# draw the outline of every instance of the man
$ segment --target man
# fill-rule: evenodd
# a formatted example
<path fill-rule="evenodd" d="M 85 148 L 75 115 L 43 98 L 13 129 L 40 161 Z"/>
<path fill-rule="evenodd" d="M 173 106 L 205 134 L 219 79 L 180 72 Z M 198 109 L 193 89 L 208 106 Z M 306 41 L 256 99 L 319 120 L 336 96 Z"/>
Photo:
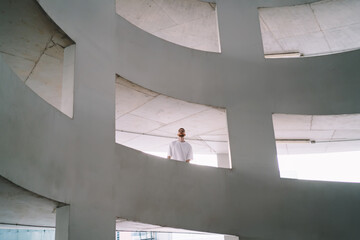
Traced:
<path fill-rule="evenodd" d="M 193 158 L 193 154 L 191 145 L 189 143 L 185 142 L 184 137 L 186 136 L 184 128 L 180 128 L 178 131 L 178 140 L 171 142 L 169 146 L 168 155 L 168 159 L 172 159 L 189 163 Z"/>

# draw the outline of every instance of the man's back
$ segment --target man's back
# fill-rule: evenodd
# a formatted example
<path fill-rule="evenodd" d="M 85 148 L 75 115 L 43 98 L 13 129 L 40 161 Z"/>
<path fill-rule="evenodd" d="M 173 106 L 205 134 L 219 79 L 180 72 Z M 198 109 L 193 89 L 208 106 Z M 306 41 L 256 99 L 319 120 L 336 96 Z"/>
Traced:
<path fill-rule="evenodd" d="M 184 161 L 193 159 L 193 155 L 192 148 L 190 144 L 184 141 L 181 141 L 177 140 L 172 142 L 171 143 L 169 147 L 168 156 L 171 156 L 171 160 L 172 159 L 180 161 Z"/>

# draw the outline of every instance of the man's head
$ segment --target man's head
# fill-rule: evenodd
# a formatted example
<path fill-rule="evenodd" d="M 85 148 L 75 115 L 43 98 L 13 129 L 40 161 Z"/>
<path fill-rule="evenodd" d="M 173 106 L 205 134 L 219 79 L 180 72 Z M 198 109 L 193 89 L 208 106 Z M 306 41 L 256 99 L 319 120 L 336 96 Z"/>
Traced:
<path fill-rule="evenodd" d="M 181 138 L 186 136 L 185 131 L 185 129 L 184 128 L 180 128 L 178 131 L 178 136 L 181 137 Z"/>

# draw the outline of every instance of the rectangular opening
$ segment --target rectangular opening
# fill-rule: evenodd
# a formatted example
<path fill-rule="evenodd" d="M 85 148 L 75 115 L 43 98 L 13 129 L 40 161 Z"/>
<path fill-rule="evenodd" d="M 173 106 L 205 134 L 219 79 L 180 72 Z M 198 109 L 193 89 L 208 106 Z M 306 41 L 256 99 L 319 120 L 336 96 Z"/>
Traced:
<path fill-rule="evenodd" d="M 280 175 L 283 178 L 330 181 L 351 182 L 360 182 L 360 177 L 358 173 L 360 166 L 360 114 L 332 115 L 302 115 L 280 114 L 273 114 L 273 121 Z"/>
<path fill-rule="evenodd" d="M 118 218 L 116 221 L 116 240 L 179 240 L 239 240 L 238 236 L 218 234 L 206 232 L 201 232 L 182 229 L 166 227 L 130 221 L 124 219 Z"/>

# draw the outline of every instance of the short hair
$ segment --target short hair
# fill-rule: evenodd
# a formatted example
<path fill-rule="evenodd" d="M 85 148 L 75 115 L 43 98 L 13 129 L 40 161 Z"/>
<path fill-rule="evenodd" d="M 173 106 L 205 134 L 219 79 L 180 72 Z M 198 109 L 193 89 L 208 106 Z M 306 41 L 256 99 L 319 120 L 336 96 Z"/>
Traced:
<path fill-rule="evenodd" d="M 185 132 L 185 129 L 183 128 L 179 128 L 178 132 Z"/>

